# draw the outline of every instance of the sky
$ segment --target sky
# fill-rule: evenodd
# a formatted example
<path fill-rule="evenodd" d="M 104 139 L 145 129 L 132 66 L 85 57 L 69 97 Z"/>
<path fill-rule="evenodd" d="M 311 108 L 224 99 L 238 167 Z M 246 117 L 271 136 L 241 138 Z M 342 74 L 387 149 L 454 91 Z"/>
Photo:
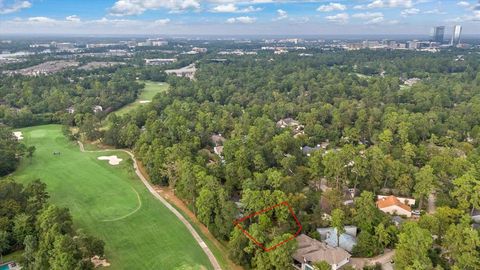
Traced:
<path fill-rule="evenodd" d="M 299 0 L 0 0 L 0 34 L 23 34 L 122 35 L 132 34 L 147 35 L 360 35 L 394 35 L 399 34 L 428 35 L 432 26 L 441 25 L 446 26 L 446 35 L 450 34 L 452 26 L 456 24 L 462 25 L 464 34 L 480 34 L 480 0 L 309 0 L 305 1 Z"/>

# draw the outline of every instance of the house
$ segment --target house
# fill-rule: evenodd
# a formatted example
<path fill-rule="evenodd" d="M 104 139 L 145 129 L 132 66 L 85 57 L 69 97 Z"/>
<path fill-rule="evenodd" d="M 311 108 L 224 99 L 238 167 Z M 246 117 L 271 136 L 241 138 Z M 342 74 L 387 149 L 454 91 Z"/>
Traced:
<path fill-rule="evenodd" d="M 410 87 L 416 84 L 422 80 L 418 78 L 410 78 L 406 80 L 405 79 L 404 84 Z"/>
<path fill-rule="evenodd" d="M 352 252 L 353 248 L 357 243 L 356 235 L 357 235 L 357 226 L 344 226 L 345 233 L 340 234 L 340 238 L 337 238 L 337 229 L 332 227 L 324 228 L 317 228 L 317 231 L 320 235 L 322 240 L 328 245 L 332 247 L 339 247 L 349 252 Z"/>
<path fill-rule="evenodd" d="M 298 236 L 297 235 L 296 240 L 298 244 L 298 248 L 293 255 L 294 262 L 293 266 L 299 270 L 313 270 L 313 264 L 319 262 L 324 261 L 331 265 L 331 270 L 336 270 L 340 268 L 349 262 L 351 256 L 348 252 L 341 248 L 328 246 L 328 245 L 312 238 L 304 234 L 302 234 Z"/>
<path fill-rule="evenodd" d="M 102 112 L 103 111 L 103 107 L 99 105 L 97 105 L 92 108 L 92 109 L 94 113 Z"/>
<path fill-rule="evenodd" d="M 218 155 L 218 156 L 222 156 L 223 150 L 223 146 L 215 146 L 214 149 L 214 153 Z"/>
<path fill-rule="evenodd" d="M 411 206 L 415 205 L 416 201 L 415 199 L 411 198 L 400 197 L 396 197 L 397 199 L 403 203 L 408 205 Z M 391 195 L 377 195 L 377 199 L 386 198 L 390 196 Z"/>
<path fill-rule="evenodd" d="M 281 119 L 276 123 L 276 127 L 279 128 L 285 128 L 289 127 L 292 128 L 293 131 L 296 138 L 299 134 L 300 135 L 304 134 L 304 126 L 300 124 L 300 122 L 291 118 L 283 118 L 285 119 Z"/>
<path fill-rule="evenodd" d="M 389 214 L 396 215 L 411 217 L 412 213 L 412 211 L 410 205 L 404 203 L 398 198 L 392 195 L 387 197 L 383 196 L 378 196 L 378 199 L 376 203 L 377 207 L 382 211 Z"/>
<path fill-rule="evenodd" d="M 285 119 L 280 119 L 276 124 L 276 125 L 278 128 L 295 127 L 300 126 L 300 122 L 291 118 L 283 118 Z"/>
<path fill-rule="evenodd" d="M 311 152 L 312 153 L 318 150 L 322 149 L 321 145 L 318 144 L 317 146 L 313 147 L 307 146 L 301 147 L 301 149 L 303 153 L 304 154 L 308 156 L 311 156 Z"/>
<path fill-rule="evenodd" d="M 472 213 L 471 212 L 471 217 L 474 223 L 480 224 L 480 209 L 474 209 Z"/>
<path fill-rule="evenodd" d="M 74 114 L 75 112 L 75 110 L 73 106 L 71 106 L 67 108 L 66 111 L 70 114 Z"/>
<path fill-rule="evenodd" d="M 224 143 L 226 139 L 220 134 L 213 134 L 210 138 L 210 139 L 215 145 L 216 146 L 224 145 L 222 144 Z"/>

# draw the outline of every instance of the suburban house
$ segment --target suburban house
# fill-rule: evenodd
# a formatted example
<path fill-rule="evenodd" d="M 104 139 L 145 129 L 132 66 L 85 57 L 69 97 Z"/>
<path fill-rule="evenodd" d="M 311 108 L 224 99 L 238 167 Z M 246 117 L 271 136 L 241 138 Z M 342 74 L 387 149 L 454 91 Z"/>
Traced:
<path fill-rule="evenodd" d="M 292 128 L 293 131 L 296 137 L 298 135 L 304 134 L 304 126 L 300 124 L 300 122 L 291 118 L 283 118 L 285 119 L 281 119 L 276 123 L 276 127 L 279 128 L 285 128 L 289 127 Z"/>
<path fill-rule="evenodd" d="M 223 145 L 223 144 L 226 139 L 220 134 L 213 134 L 210 138 L 213 144 L 214 142 L 215 146 Z"/>
<path fill-rule="evenodd" d="M 415 200 L 411 199 L 401 198 L 396 198 L 398 197 L 392 195 L 390 196 L 383 196 L 379 195 L 376 204 L 379 209 L 384 212 L 389 214 L 402 216 L 411 217 L 412 213 L 411 205 L 415 204 Z"/>
<path fill-rule="evenodd" d="M 407 205 L 411 206 L 415 205 L 416 201 L 415 199 L 411 198 L 399 197 L 395 196 L 398 200 Z M 377 195 L 377 199 L 380 199 L 390 197 L 390 195 Z"/>
<path fill-rule="evenodd" d="M 313 147 L 308 146 L 304 146 L 300 148 L 302 150 L 303 154 L 307 155 L 305 156 L 310 156 L 311 154 L 312 153 L 321 149 L 322 149 L 320 145 L 318 144 L 317 146 Z"/>
<path fill-rule="evenodd" d="M 344 226 L 345 233 L 340 234 L 340 236 L 337 240 L 337 229 L 332 227 L 324 228 L 317 228 L 317 231 L 320 235 L 323 242 L 332 247 L 339 247 L 344 249 L 349 252 L 352 252 L 353 248 L 357 243 L 356 235 L 357 235 L 357 226 Z"/>
<path fill-rule="evenodd" d="M 223 150 L 223 143 L 224 143 L 226 139 L 220 134 L 213 134 L 210 138 L 211 142 L 215 145 L 213 149 L 215 154 L 219 155 L 217 156 L 222 156 Z"/>
<path fill-rule="evenodd" d="M 223 150 L 223 146 L 215 146 L 214 149 L 214 153 L 219 156 L 222 156 Z"/>
<path fill-rule="evenodd" d="M 324 261 L 331 265 L 331 270 L 336 270 L 340 268 L 349 262 L 351 256 L 348 252 L 341 248 L 328 246 L 328 245 L 310 237 L 304 234 L 302 234 L 298 236 L 297 235 L 296 240 L 299 246 L 293 256 L 294 262 L 294 268 L 301 270 L 313 270 L 313 264 L 319 262 Z"/>

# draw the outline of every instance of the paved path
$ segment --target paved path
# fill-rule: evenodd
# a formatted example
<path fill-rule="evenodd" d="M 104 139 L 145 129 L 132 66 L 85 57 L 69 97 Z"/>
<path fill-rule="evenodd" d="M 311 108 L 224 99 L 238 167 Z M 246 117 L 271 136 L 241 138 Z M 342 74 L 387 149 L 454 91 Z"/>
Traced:
<path fill-rule="evenodd" d="M 222 270 L 217 260 L 209 248 L 196 231 L 193 227 L 177 209 L 176 209 L 162 197 L 158 194 L 141 172 L 138 168 L 137 159 L 136 161 L 135 157 L 132 152 L 122 149 L 106 149 L 102 150 L 90 151 L 85 150 L 82 142 L 78 141 L 79 146 L 81 152 L 98 152 L 121 151 L 127 153 L 132 159 L 135 172 L 140 179 L 154 197 L 160 201 L 185 225 L 197 242 L 206 254 L 215 270 Z"/>
<path fill-rule="evenodd" d="M 391 263 L 395 253 L 395 250 L 392 250 L 386 249 L 384 254 L 379 255 L 372 258 L 351 258 L 349 264 L 353 266 L 357 269 L 362 269 L 366 266 L 371 266 L 376 264 L 377 263 L 381 264 L 382 268 L 382 270 L 393 270 L 393 266 Z"/>
<path fill-rule="evenodd" d="M 391 250 L 387 251 L 383 254 L 377 256 L 370 259 L 369 262 L 370 264 L 374 265 L 377 263 L 379 263 L 383 265 L 388 263 L 392 260 L 394 255 L 395 255 L 395 250 Z"/>

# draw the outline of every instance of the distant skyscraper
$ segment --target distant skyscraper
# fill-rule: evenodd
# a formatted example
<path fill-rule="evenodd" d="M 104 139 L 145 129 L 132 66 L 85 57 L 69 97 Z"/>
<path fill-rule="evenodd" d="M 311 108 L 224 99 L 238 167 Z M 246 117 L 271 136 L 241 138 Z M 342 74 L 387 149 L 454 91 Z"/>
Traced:
<path fill-rule="evenodd" d="M 453 28 L 451 43 L 452 46 L 455 46 L 459 44 L 460 42 L 462 27 L 461 25 L 455 25 Z"/>
<path fill-rule="evenodd" d="M 431 35 L 432 41 L 439 43 L 443 43 L 445 30 L 445 26 L 437 26 L 432 28 Z"/>

